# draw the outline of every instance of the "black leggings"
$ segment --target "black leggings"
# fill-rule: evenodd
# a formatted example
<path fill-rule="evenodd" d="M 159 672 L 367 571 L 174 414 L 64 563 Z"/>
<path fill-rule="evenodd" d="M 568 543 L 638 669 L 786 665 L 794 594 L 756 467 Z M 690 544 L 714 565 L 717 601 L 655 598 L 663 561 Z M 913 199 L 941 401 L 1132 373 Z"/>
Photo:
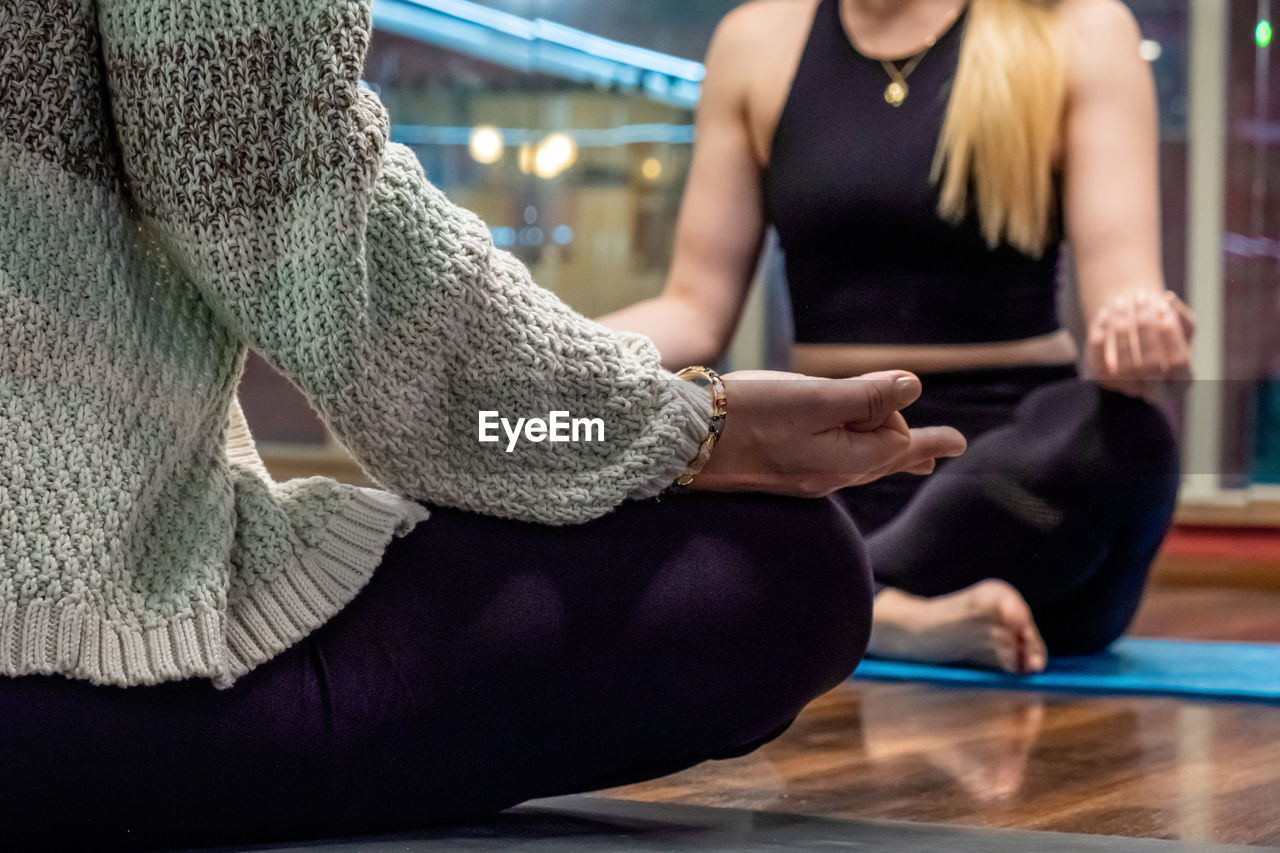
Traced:
<path fill-rule="evenodd" d="M 862 541 L 838 501 L 691 495 L 624 507 L 609 517 L 579 527 L 552 529 L 443 510 L 392 546 L 368 587 L 339 615 L 300 644 L 221 692 L 200 681 L 119 690 L 49 677 L 0 678 L 0 833 L 7 849 L 212 844 L 378 832 L 485 815 L 529 798 L 586 790 L 659 776 L 711 758 L 743 754 L 780 733 L 807 702 L 850 675 L 866 647 L 873 589 Z"/>
<path fill-rule="evenodd" d="M 901 474 L 840 495 L 866 536 L 878 589 L 888 585 L 916 595 L 935 596 L 953 592 L 987 578 L 1005 579 L 1025 596 L 1051 654 L 1086 654 L 1103 649 L 1126 629 L 1137 609 L 1150 565 L 1171 523 L 1179 477 L 1175 442 L 1163 413 L 1146 403 L 1078 379 L 1072 367 L 1049 367 L 956 372 L 923 376 L 923 398 L 904 413 L 913 426 L 948 424 L 958 427 L 971 442 L 967 452 L 926 479 Z"/>

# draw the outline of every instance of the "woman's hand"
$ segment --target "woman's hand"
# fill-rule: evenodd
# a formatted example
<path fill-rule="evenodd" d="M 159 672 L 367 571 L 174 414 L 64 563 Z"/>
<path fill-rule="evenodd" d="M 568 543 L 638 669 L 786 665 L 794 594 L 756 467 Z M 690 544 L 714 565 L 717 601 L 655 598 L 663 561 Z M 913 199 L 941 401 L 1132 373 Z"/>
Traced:
<path fill-rule="evenodd" d="M 1191 380 L 1190 342 L 1195 330 L 1194 314 L 1172 291 L 1159 294 L 1139 291 L 1119 295 L 1097 312 L 1090 327 L 1086 345 L 1085 362 L 1090 377 L 1105 387 L 1136 397 L 1153 401 Z"/>
<path fill-rule="evenodd" d="M 717 491 L 756 491 L 802 497 L 821 497 L 847 486 L 860 485 L 896 472 L 931 473 L 938 457 L 960 456 L 967 445 L 961 433 L 947 426 L 910 430 L 900 411 L 918 398 L 922 389 L 918 377 L 903 371 L 884 372 L 843 380 L 819 379 L 796 374 L 744 370 L 724 376 L 728 410 L 724 431 L 703 471 L 690 488 Z"/>

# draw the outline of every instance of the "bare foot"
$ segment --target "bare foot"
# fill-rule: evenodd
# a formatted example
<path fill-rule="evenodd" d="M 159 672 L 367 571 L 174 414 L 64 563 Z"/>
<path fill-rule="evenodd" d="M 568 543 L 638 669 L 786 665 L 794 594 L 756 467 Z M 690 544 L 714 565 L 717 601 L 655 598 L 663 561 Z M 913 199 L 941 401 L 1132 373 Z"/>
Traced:
<path fill-rule="evenodd" d="M 1017 674 L 1042 672 L 1048 659 L 1045 645 L 1035 625 L 1028 605 L 1016 589 L 1001 580 L 989 579 L 952 594 L 933 598 L 917 597 L 892 588 L 886 589 L 875 598 L 869 654 L 878 657 L 936 663 L 973 663 Z"/>

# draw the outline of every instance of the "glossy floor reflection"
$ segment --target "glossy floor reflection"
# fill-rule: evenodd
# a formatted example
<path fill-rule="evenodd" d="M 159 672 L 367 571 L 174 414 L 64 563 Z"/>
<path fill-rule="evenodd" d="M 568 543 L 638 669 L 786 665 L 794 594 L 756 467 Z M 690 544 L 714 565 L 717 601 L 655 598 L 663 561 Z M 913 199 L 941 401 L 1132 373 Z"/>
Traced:
<path fill-rule="evenodd" d="M 847 682 L 809 706 L 785 735 L 750 756 L 726 762 L 711 762 L 665 779 L 606 792 L 609 797 L 741 808 L 848 819 L 888 819 L 959 825 L 1182 840 L 1193 844 L 1217 843 L 1280 846 L 1280 706 L 949 688 L 924 685 Z M 1135 634 L 1280 642 L 1280 591 L 1256 589 L 1151 588 L 1135 626 Z"/>
<path fill-rule="evenodd" d="M 708 763 L 663 780 L 610 791 L 609 796 L 859 819 L 892 819 L 963 825 L 1259 845 L 1280 845 L 1280 709 L 1246 704 L 1193 703 L 1162 699 L 1109 699 L 848 682 L 811 705 L 786 735 L 752 755 L 729 762 Z"/>
<path fill-rule="evenodd" d="M 448 828 L 406 835 L 326 844 L 266 848 L 283 853 L 324 850 L 333 853 L 423 853 L 438 851 L 525 851 L 529 853 L 557 853 L 561 851 L 697 851 L 701 853 L 776 853 L 819 850 L 873 850 L 879 853 L 914 853 L 921 850 L 966 853 L 1104 851 L 1108 853 L 1229 853 L 1253 848 L 1196 845 L 1128 838 L 990 830 L 889 822 L 839 821 L 826 818 L 669 804 L 654 804 L 574 797 L 533 802 L 482 826 Z"/>

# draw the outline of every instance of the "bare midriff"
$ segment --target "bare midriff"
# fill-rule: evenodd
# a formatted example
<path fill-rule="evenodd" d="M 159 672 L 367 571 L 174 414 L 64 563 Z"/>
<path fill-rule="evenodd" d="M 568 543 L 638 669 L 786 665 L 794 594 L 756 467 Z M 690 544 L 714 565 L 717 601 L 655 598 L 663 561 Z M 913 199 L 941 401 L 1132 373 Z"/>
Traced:
<path fill-rule="evenodd" d="M 1006 367 L 1067 365 L 1077 361 L 1078 350 L 1070 334 L 1063 330 L 1045 336 L 1015 341 L 969 344 L 915 345 L 799 344 L 793 348 L 793 370 L 807 375 L 840 378 L 884 370 L 906 370 L 919 374 Z"/>

